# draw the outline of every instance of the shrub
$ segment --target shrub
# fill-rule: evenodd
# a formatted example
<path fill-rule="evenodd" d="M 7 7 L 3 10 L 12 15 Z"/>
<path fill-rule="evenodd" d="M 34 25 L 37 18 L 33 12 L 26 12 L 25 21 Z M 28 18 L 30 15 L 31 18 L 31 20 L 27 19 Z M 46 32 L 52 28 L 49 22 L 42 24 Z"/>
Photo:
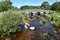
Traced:
<path fill-rule="evenodd" d="M 40 26 L 43 26 L 45 24 L 46 20 L 45 18 L 41 18 L 40 22 Z"/>
<path fill-rule="evenodd" d="M 43 14 L 44 16 L 43 17 L 48 20 L 51 24 L 53 26 L 56 28 L 59 28 L 60 26 L 60 15 L 56 12 L 51 12 L 47 14 Z"/>
<path fill-rule="evenodd" d="M 29 15 L 26 13 L 22 13 L 23 20 L 27 19 L 28 20 L 29 19 Z"/>
<path fill-rule="evenodd" d="M 15 30 L 19 28 L 18 24 L 19 26 L 22 21 L 22 17 L 20 13 L 15 12 L 11 11 L 6 11 L 8 12 L 3 13 L 3 15 L 1 15 L 0 20 L 0 36 L 2 36 L 6 34 L 9 34 L 11 31 L 12 33 L 17 31 Z"/>

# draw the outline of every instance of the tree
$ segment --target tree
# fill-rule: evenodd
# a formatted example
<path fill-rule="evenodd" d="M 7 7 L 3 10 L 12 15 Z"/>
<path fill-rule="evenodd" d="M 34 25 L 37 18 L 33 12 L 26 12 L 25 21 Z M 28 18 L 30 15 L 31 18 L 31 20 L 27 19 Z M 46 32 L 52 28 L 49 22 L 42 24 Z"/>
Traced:
<path fill-rule="evenodd" d="M 29 6 L 27 5 L 23 6 L 22 5 L 20 9 L 22 10 L 23 9 L 29 9 Z"/>
<path fill-rule="evenodd" d="M 49 9 L 49 3 L 46 1 L 42 3 L 41 8 L 44 9 Z"/>
<path fill-rule="evenodd" d="M 51 9 L 52 10 L 60 10 L 60 2 L 56 2 L 52 4 Z"/>
<path fill-rule="evenodd" d="M 9 0 L 10 1 L 5 0 L 1 2 L 0 3 L 0 9 L 1 7 L 0 11 L 6 11 L 12 8 L 12 2 Z"/>
<path fill-rule="evenodd" d="M 21 6 L 20 10 L 21 8 L 21 10 L 26 9 L 40 9 L 40 6 L 32 6 L 24 5 L 26 6 Z"/>

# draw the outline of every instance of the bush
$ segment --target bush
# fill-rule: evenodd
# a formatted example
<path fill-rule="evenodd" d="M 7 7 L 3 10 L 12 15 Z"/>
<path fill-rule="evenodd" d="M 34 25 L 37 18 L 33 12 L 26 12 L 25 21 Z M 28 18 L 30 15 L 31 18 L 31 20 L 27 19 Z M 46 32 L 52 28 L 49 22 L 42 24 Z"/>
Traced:
<path fill-rule="evenodd" d="M 22 13 L 23 20 L 28 20 L 29 19 L 29 15 L 26 13 Z"/>
<path fill-rule="evenodd" d="M 51 12 L 47 14 L 43 14 L 44 16 L 43 17 L 48 20 L 51 24 L 53 26 L 56 28 L 60 28 L 60 16 L 58 12 Z"/>
<path fill-rule="evenodd" d="M 19 28 L 18 24 L 19 26 L 22 21 L 22 17 L 20 13 L 15 12 L 11 11 L 6 11 L 8 12 L 3 13 L 3 15 L 1 15 L 0 20 L 0 37 L 6 34 L 8 34 L 12 32 L 12 33 L 17 31 L 15 30 Z"/>
<path fill-rule="evenodd" d="M 40 26 L 43 26 L 45 24 L 46 20 L 47 19 L 43 18 L 40 20 Z"/>

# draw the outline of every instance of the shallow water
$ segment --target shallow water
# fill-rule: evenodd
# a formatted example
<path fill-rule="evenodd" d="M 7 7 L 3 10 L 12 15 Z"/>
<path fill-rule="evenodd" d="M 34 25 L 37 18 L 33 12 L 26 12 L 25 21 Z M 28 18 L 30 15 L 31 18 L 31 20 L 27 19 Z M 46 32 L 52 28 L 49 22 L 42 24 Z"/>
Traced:
<path fill-rule="evenodd" d="M 35 30 L 25 29 L 25 28 L 21 31 L 17 33 L 13 34 L 12 34 L 11 38 L 13 39 L 11 40 L 60 40 L 60 37 L 59 39 L 60 35 L 59 35 L 60 33 L 58 34 L 59 33 L 55 34 L 53 31 L 55 30 L 54 26 L 53 28 L 51 24 L 50 26 L 50 24 L 47 20 L 45 24 L 42 28 L 41 28 L 39 24 L 40 24 L 38 20 L 34 21 L 31 21 L 28 23 L 36 28 Z M 44 35 L 43 36 L 43 34 L 44 34 Z M 4 39 L 3 38 L 3 40 L 4 40 Z"/>
<path fill-rule="evenodd" d="M 31 21 L 28 23 L 31 24 L 31 25 L 36 27 L 36 30 L 34 30 L 33 31 L 29 29 L 24 29 L 20 33 L 18 33 L 17 37 L 14 40 L 60 40 L 59 38 L 60 36 L 58 34 L 55 34 L 52 32 L 53 31 L 56 29 L 52 27 L 52 25 L 50 25 L 50 23 L 47 20 L 45 24 L 41 29 L 40 26 L 37 25 L 37 24 L 39 24 L 39 21 L 33 21 L 33 22 Z M 47 35 L 43 35 L 44 33 L 47 33 Z M 36 25 L 39 27 L 36 27 Z M 39 29 L 38 28 L 39 28 Z"/>

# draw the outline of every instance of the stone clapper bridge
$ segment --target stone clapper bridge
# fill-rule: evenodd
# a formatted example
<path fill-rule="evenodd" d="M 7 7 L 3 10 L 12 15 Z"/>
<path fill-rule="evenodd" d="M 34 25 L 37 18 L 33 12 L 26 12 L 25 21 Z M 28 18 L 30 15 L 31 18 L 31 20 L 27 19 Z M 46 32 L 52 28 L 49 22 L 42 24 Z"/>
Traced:
<path fill-rule="evenodd" d="M 45 13 L 54 12 L 51 10 L 45 10 L 35 9 L 31 9 L 29 10 L 20 10 L 20 12 L 22 12 L 23 14 L 23 12 L 27 13 L 31 12 L 35 13 L 39 11 L 40 13 L 47 12 Z"/>

